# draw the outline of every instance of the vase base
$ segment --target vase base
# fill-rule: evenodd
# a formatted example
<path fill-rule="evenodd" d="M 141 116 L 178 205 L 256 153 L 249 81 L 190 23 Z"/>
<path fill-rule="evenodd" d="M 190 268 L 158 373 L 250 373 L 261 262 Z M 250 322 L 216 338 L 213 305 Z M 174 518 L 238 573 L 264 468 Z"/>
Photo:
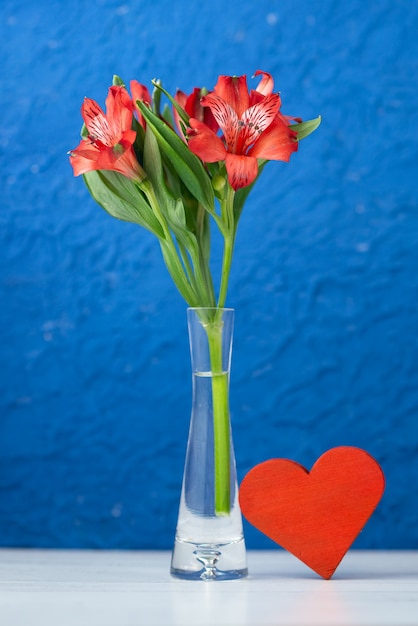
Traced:
<path fill-rule="evenodd" d="M 170 574 L 175 577 L 187 580 L 230 580 L 242 578 L 248 576 L 248 570 L 246 564 L 246 554 L 244 538 L 228 543 L 193 543 L 176 538 L 173 552 Z"/>

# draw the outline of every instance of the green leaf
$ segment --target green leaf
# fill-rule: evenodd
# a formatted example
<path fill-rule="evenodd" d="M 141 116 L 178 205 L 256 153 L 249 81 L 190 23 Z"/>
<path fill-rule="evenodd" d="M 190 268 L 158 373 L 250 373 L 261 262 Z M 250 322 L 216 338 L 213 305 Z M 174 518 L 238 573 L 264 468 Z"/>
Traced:
<path fill-rule="evenodd" d="M 113 78 L 112 85 L 115 86 L 125 86 L 125 83 L 118 75 L 114 75 Z"/>
<path fill-rule="evenodd" d="M 317 118 L 296 124 L 292 124 L 289 128 L 297 133 L 297 140 L 299 141 L 303 139 L 312 133 L 320 125 L 322 117 L 318 116 Z"/>
<path fill-rule="evenodd" d="M 182 201 L 179 199 L 174 205 L 174 209 L 172 210 L 172 214 L 176 223 L 184 230 L 186 230 L 187 232 L 186 222 L 185 210 Z"/>
<path fill-rule="evenodd" d="M 208 213 L 204 211 L 203 207 L 199 206 L 196 219 L 196 237 L 198 242 L 199 254 L 199 261 L 202 275 L 204 278 L 206 285 L 206 289 L 213 299 L 211 305 L 216 307 L 216 301 L 212 277 L 210 269 L 210 258 L 211 248 L 210 244 L 211 240 L 210 225 L 210 217 Z"/>
<path fill-rule="evenodd" d="M 184 122 L 186 126 L 188 126 L 189 118 L 190 117 L 186 112 L 172 96 L 170 93 L 163 88 L 161 82 L 158 80 L 154 79 L 150 82 L 152 82 L 156 89 L 165 94 L 172 104 L 177 111 L 180 117 Z"/>
<path fill-rule="evenodd" d="M 171 209 L 171 227 L 176 238 L 179 251 L 191 285 L 195 294 L 197 295 L 201 306 L 216 306 L 215 296 L 209 270 L 205 265 L 205 258 L 200 249 L 196 236 L 187 229 L 186 225 L 184 208 L 180 199 Z M 209 217 L 206 211 L 204 214 Z"/>
<path fill-rule="evenodd" d="M 153 83 L 155 88 L 154 89 L 152 95 L 152 109 L 155 114 L 155 115 L 160 116 L 161 98 L 161 91 L 158 87 L 159 85 L 159 81 L 154 80 Z"/>
<path fill-rule="evenodd" d="M 135 184 L 124 176 L 115 172 L 107 171 L 92 171 L 84 174 L 83 178 L 90 193 L 99 205 L 111 215 L 118 219 L 138 224 L 154 234 L 160 239 L 164 236 L 160 224 L 154 215 L 147 201 Z"/>
<path fill-rule="evenodd" d="M 190 193 L 186 187 L 185 187 L 171 163 L 166 159 L 164 163 L 164 173 L 167 187 L 168 187 L 173 197 L 176 198 L 182 197 L 183 199 L 190 198 Z M 195 203 L 197 201 L 194 199 Z"/>
<path fill-rule="evenodd" d="M 187 228 L 185 210 L 181 198 L 176 201 L 172 200 L 167 206 L 167 217 L 171 228 L 176 238 L 187 251 L 192 255 L 197 252 L 197 242 L 193 233 Z"/>
<path fill-rule="evenodd" d="M 161 156 L 157 140 L 149 124 L 147 124 L 144 148 L 144 165 L 153 188 L 160 210 L 163 215 L 177 242 L 177 249 L 180 254 L 188 279 L 187 284 L 191 286 L 195 293 L 200 293 L 200 299 L 205 303 L 207 297 L 204 291 L 203 281 L 196 281 L 195 273 L 200 271 L 199 262 L 199 252 L 197 240 L 192 231 L 188 228 L 187 224 L 185 207 L 181 195 L 175 200 L 168 191 L 166 186 Z M 167 247 L 164 258 L 166 262 L 170 263 L 171 270 L 176 276 L 176 282 L 184 292 L 184 280 L 178 270 L 177 260 L 173 251 L 169 252 Z M 192 260 L 194 271 L 191 267 L 190 258 Z"/>
<path fill-rule="evenodd" d="M 165 102 L 161 115 L 162 119 L 164 119 L 167 123 L 167 124 L 173 128 L 174 128 L 174 121 L 173 117 L 172 112 L 169 106 Z"/>
<path fill-rule="evenodd" d="M 165 183 L 163 174 L 162 161 L 157 140 L 149 125 L 148 124 L 145 132 L 144 151 L 144 169 L 153 186 L 156 195 L 159 200 L 162 200 L 161 196 L 164 195 Z"/>
<path fill-rule="evenodd" d="M 187 280 L 178 258 L 177 253 L 173 248 L 168 241 L 161 239 L 160 244 L 161 250 L 165 264 L 174 283 L 178 290 L 189 306 L 194 307 L 199 306 L 199 301 L 193 288 Z"/>
<path fill-rule="evenodd" d="M 177 194 L 177 201 L 168 190 L 166 183 L 161 156 L 157 140 L 149 125 L 147 125 L 145 136 L 144 153 L 144 166 L 146 170 L 153 189 L 159 209 L 163 217 L 176 235 L 178 235 L 178 229 L 180 228 L 182 237 L 184 229 L 188 233 L 186 222 L 185 210 L 183 204 L 181 193 Z M 189 248 L 187 240 L 186 247 Z"/>
<path fill-rule="evenodd" d="M 169 126 L 162 120 L 154 115 L 146 105 L 139 100 L 137 103 L 147 123 L 151 128 L 158 142 L 162 155 L 168 159 L 185 185 L 193 196 L 200 202 L 209 213 L 214 214 L 214 194 L 210 179 L 199 158 L 191 152 L 187 146 Z"/>

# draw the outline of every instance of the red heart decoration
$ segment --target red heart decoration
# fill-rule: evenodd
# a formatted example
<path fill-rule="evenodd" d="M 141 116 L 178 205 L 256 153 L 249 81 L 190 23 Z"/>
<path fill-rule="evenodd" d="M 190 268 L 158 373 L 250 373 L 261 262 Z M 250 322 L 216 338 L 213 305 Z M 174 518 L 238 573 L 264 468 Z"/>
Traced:
<path fill-rule="evenodd" d="M 365 451 L 356 447 L 340 446 L 327 451 L 315 463 L 310 472 L 298 463 L 285 459 L 272 459 L 255 466 L 245 477 L 241 484 L 239 496 L 242 513 L 250 523 L 274 541 L 293 554 L 326 580 L 331 577 L 347 551 L 372 514 L 383 494 L 385 483 L 383 471 L 375 459 Z"/>

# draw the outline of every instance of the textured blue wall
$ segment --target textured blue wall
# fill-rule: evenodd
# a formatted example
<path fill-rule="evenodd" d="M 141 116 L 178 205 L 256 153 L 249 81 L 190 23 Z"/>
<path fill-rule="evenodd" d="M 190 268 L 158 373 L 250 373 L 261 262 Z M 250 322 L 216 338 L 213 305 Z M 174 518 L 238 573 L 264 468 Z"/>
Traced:
<path fill-rule="evenodd" d="M 417 146 L 418 4 L 416 0 L 270 0 L 194 3 L 163 0 L 3 1 L 0 9 L 1 113 L 0 136 L 1 215 L 0 276 L 0 545 L 21 546 L 171 548 L 175 527 L 190 409 L 190 373 L 184 304 L 169 280 L 155 241 L 144 230 L 109 218 L 90 198 L 80 179 L 74 179 L 65 154 L 78 143 L 81 101 L 85 94 L 103 103 L 113 73 L 145 82 L 160 76 L 169 90 L 214 84 L 219 73 L 250 74 L 259 68 L 273 73 L 283 98 L 283 112 L 308 118 L 323 114 L 323 124 L 315 135 L 303 142 L 290 164 L 270 163 L 248 203 L 240 225 L 229 302 L 237 311 L 232 383 L 232 412 L 239 477 L 256 463 L 279 455 L 310 465 L 329 447 L 346 444 L 364 447 L 380 461 L 388 479 L 385 498 L 355 545 L 375 548 L 418 548 L 418 255 Z M 272 545 L 246 525 L 247 543 L 252 548 Z"/>

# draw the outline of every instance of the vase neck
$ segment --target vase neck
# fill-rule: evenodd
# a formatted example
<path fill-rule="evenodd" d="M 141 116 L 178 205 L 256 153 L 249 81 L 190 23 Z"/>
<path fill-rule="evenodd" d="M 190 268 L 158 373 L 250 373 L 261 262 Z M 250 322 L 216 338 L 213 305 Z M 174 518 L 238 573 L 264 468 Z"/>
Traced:
<path fill-rule="evenodd" d="M 230 371 L 234 321 L 234 309 L 226 309 L 189 308 L 187 312 L 191 359 L 193 373 L 213 373 L 218 374 Z"/>

